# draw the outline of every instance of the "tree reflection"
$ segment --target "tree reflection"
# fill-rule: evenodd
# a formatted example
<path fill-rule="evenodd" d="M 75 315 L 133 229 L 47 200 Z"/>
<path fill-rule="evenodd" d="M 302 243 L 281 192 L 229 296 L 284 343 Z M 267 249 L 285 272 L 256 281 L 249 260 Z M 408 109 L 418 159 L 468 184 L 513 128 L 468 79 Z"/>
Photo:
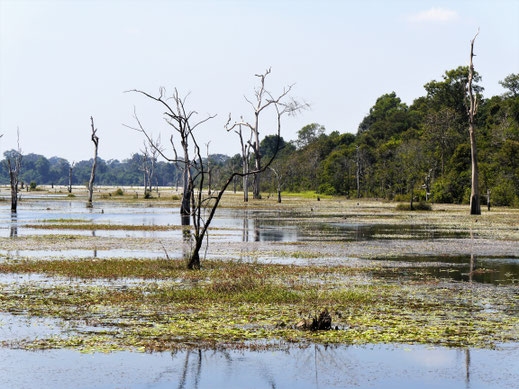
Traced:
<path fill-rule="evenodd" d="M 190 227 L 189 229 L 190 223 L 190 215 L 181 215 L 182 234 L 183 238 L 183 242 L 184 242 L 182 246 L 183 250 L 183 258 L 187 260 L 191 258 L 192 235 Z"/>
<path fill-rule="evenodd" d="M 14 212 L 12 213 L 11 214 L 10 233 L 10 238 L 16 238 L 18 235 L 17 215 L 17 214 L 18 213 Z"/>
<path fill-rule="evenodd" d="M 326 387 L 330 379 L 335 379 L 340 375 L 341 382 L 348 382 L 353 385 L 358 385 L 357 380 L 352 376 L 353 372 L 351 368 L 353 364 L 346 356 L 344 346 L 331 347 L 314 344 L 310 347 L 293 348 L 273 353 L 269 351 L 240 351 L 218 350 L 189 350 L 181 352 L 172 352 L 173 366 L 161 375 L 160 380 L 164 374 L 175 374 L 176 387 L 180 389 L 206 387 L 217 384 L 215 375 L 216 371 L 224 377 L 217 377 L 227 383 L 230 387 L 239 383 L 245 378 L 251 387 L 279 388 L 278 379 L 285 380 L 288 374 L 294 374 L 299 380 L 303 380 L 315 388 Z M 280 369 L 279 362 L 291 360 L 290 365 Z M 343 376 L 345 371 L 350 371 L 347 377 Z M 286 369 L 296 369 L 290 372 Z M 201 380 L 204 372 L 205 379 Z M 283 354 L 280 359 L 279 352 Z"/>
<path fill-rule="evenodd" d="M 249 240 L 249 217 L 247 209 L 244 213 L 243 220 L 243 227 L 242 238 L 242 242 L 248 242 Z"/>

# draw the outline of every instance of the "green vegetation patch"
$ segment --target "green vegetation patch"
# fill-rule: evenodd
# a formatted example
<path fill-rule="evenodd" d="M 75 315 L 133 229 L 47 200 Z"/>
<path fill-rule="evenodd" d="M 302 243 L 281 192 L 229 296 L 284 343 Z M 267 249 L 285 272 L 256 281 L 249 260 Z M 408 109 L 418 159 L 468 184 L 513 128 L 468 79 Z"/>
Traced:
<path fill-rule="evenodd" d="M 53 337 L 18 340 L 7 345 L 32 349 L 55 348 L 72 348 L 84 351 L 139 350 L 167 350 L 208 345 L 212 347 L 233 344 L 242 348 L 251 342 L 280 341 L 358 344 L 371 343 L 418 343 L 449 346 L 494 347 L 502 342 L 519 342 L 519 294 L 516 288 L 498 287 L 487 288 L 471 284 L 410 281 L 402 280 L 402 284 L 378 279 L 365 283 L 373 269 L 353 269 L 342 266 L 301 266 L 206 262 L 202 271 L 185 271 L 183 261 L 147 260 L 114 260 L 84 261 L 23 261 L 2 263 L 0 272 L 29 272 L 85 278 L 140 277 L 150 279 L 137 285 L 132 284 L 88 282 L 4 284 L 0 296 L 0 311 L 16 314 L 57 318 L 69 322 L 67 332 Z M 297 329 L 296 324 L 302 319 L 316 315 L 325 308 L 331 313 L 333 330 L 312 332 Z"/>

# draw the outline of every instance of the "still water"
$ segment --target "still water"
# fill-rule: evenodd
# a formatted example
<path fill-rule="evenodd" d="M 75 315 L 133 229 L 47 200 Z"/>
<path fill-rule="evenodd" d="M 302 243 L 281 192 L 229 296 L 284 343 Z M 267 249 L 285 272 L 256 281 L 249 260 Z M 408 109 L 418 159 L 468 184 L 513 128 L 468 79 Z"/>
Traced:
<path fill-rule="evenodd" d="M 386 345 L 326 347 L 322 345 L 307 345 L 303 347 L 281 345 L 276 351 L 200 350 L 146 354 L 127 352 L 84 354 L 70 350 L 27 351 L 0 347 L 0 388 L 301 388 L 421 388 L 516 388 L 519 381 L 519 344 L 508 344 L 497 350 L 430 347 L 419 345 Z M 279 242 L 294 243 L 386 241 L 390 239 L 416 240 L 469 239 L 469 232 L 436 228 L 423 225 L 404 225 L 348 223 L 335 219 L 328 221 L 314 221 L 311 217 L 286 211 L 221 209 L 213 222 L 212 239 L 235 242 Z M 86 209 L 81 201 L 50 201 L 23 202 L 16 217 L 11 217 L 6 204 L 0 205 L 0 236 L 13 238 L 39 234 L 91 235 L 117 238 L 136 237 L 182 237 L 179 230 L 161 231 L 43 230 L 27 228 L 26 224 L 43 224 L 58 219 L 77 219 L 96 224 L 157 225 L 181 225 L 177 208 L 151 207 L 99 202 L 93 210 Z M 398 269 L 391 277 L 429 277 L 441 280 L 515 286 L 519 279 L 519 258 L 513 256 L 498 258 L 466 254 L 462 256 L 415 256 L 375 259 L 374 263 L 390 263 Z M 65 323 L 55 320 L 12 315 L 0 313 L 0 341 L 8 343 L 12 339 L 58 336 L 70 330 Z M 92 250 L 71 249 L 53 253 L 46 249 L 9 251 L 0 248 L 0 259 L 92 257 Z M 120 249 L 94 250 L 94 255 L 101 258 L 120 257 L 156 258 L 164 255 L 160 251 Z M 58 280 L 36 275 L 10 275 L 1 280 L 2 284 L 30 282 L 58 282 Z M 292 258 L 294 264 L 302 259 Z"/>
<path fill-rule="evenodd" d="M 3 388 L 133 388 L 138 389 L 151 388 L 162 389 L 169 388 L 225 389 L 241 388 L 291 388 L 310 389 L 343 388 L 402 389 L 462 388 L 467 389 L 516 388 L 519 381 L 519 345 L 513 345 L 501 350 L 429 348 L 415 345 L 346 346 L 330 347 L 312 345 L 305 348 L 289 348 L 282 351 L 211 351 L 200 350 L 146 354 L 126 352 L 107 354 L 84 354 L 67 350 L 58 350 L 30 352 L 0 348 L 0 379 Z"/>

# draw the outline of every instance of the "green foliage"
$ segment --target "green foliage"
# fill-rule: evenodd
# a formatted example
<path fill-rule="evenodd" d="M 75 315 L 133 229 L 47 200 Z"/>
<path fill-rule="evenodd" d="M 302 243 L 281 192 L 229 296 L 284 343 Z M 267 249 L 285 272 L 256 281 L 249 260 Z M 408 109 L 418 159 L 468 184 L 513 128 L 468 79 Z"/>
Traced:
<path fill-rule="evenodd" d="M 123 196 L 124 194 L 123 190 L 120 188 L 118 188 L 113 194 L 116 196 Z"/>
<path fill-rule="evenodd" d="M 328 183 L 323 183 L 325 184 L 321 184 L 318 189 L 318 193 L 320 193 L 328 195 L 333 195 L 337 194 L 337 193 L 335 189 L 332 185 Z"/>
<path fill-rule="evenodd" d="M 32 181 L 31 180 L 30 185 L 29 187 L 31 191 L 36 190 L 37 186 L 36 182 Z"/>
<path fill-rule="evenodd" d="M 498 206 L 517 206 L 519 202 L 518 196 L 511 182 L 502 178 L 493 188 L 491 192 L 491 204 Z"/>

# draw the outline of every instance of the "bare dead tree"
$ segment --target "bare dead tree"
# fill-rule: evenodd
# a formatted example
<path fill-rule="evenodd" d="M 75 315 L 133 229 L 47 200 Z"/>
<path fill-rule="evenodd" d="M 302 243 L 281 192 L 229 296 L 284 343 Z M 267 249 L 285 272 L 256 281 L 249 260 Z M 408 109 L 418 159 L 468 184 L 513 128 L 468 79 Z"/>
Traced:
<path fill-rule="evenodd" d="M 149 151 L 147 147 L 146 141 L 144 141 L 143 144 L 144 149 L 141 149 L 142 157 L 142 165 L 141 169 L 143 173 L 144 198 L 147 199 L 150 197 L 151 191 L 152 190 L 148 191 L 148 182 L 150 178 L 151 163 L 149 161 Z"/>
<path fill-rule="evenodd" d="M 251 143 L 253 134 L 251 130 L 250 136 L 250 140 L 244 142 L 241 123 L 236 126 L 234 125 L 229 128 L 229 124 L 231 120 L 231 116 L 229 114 L 229 118 L 225 126 L 225 127 L 228 132 L 233 129 L 240 139 L 241 149 L 242 164 L 243 182 L 244 202 L 248 202 L 248 197 L 249 177 L 248 173 L 249 171 L 250 155 Z M 240 120 L 243 121 L 243 116 Z"/>
<path fill-rule="evenodd" d="M 277 188 L 277 198 L 278 198 L 277 202 L 280 203 L 282 202 L 281 196 L 282 180 L 283 176 L 275 169 L 273 167 L 269 167 L 269 168 L 274 174 L 276 178 Z"/>
<path fill-rule="evenodd" d="M 10 180 L 11 198 L 11 210 L 12 214 L 17 212 L 18 197 L 18 190 L 19 176 L 21 169 L 22 152 L 21 151 L 19 138 L 19 129 L 17 129 L 17 150 L 10 154 L 7 158 L 7 162 Z"/>
<path fill-rule="evenodd" d="M 208 196 L 212 195 L 211 194 L 212 175 L 212 170 L 210 162 L 209 147 L 210 141 L 206 143 L 207 157 L 207 164 L 208 182 Z"/>
<path fill-rule="evenodd" d="M 472 85 L 474 75 L 473 56 L 473 48 L 475 40 L 479 33 L 479 30 L 471 41 L 469 73 L 467 89 L 469 100 L 468 112 L 469 124 L 469 130 L 471 149 L 472 175 L 470 205 L 470 215 L 479 215 L 481 214 L 479 189 L 477 155 L 477 150 L 475 134 L 474 119 L 478 109 L 477 95 L 474 95 Z"/>
<path fill-rule="evenodd" d="M 91 129 L 92 133 L 91 135 L 91 139 L 94 144 L 94 156 L 92 166 L 90 179 L 88 185 L 88 192 L 89 190 L 87 205 L 88 209 L 93 207 L 92 199 L 93 195 L 93 189 L 95 178 L 95 174 L 97 163 L 98 150 L 99 138 L 96 134 L 97 132 L 97 128 L 95 128 L 94 123 L 93 117 L 91 115 Z"/>
<path fill-rule="evenodd" d="M 235 122 L 232 127 L 226 126 L 227 130 L 229 131 L 240 125 L 248 127 L 251 132 L 251 140 L 249 142 L 255 157 L 255 170 L 258 172 L 254 174 L 253 191 L 253 199 L 261 199 L 260 190 L 260 173 L 264 171 L 261 161 L 262 157 L 260 150 L 260 115 L 265 109 L 272 105 L 283 105 L 285 99 L 293 88 L 293 84 L 285 87 L 281 93 L 275 97 L 265 89 L 265 80 L 271 72 L 271 67 L 262 74 L 255 74 L 260 80 L 260 87 L 254 90 L 255 101 L 252 101 L 246 97 L 245 98 L 254 111 L 254 120 L 252 123 L 244 121 L 243 119 L 239 122 Z M 298 111 L 308 107 L 308 104 L 298 104 Z"/>
<path fill-rule="evenodd" d="M 72 193 L 72 174 L 75 163 L 73 161 L 72 164 L 69 165 L 69 177 L 68 192 L 71 193 Z"/>
<path fill-rule="evenodd" d="M 217 116 L 212 114 L 191 126 L 190 120 L 198 113 L 195 111 L 186 111 L 185 104 L 188 95 L 183 98 L 180 97 L 176 87 L 173 94 L 170 98 L 165 97 L 166 91 L 162 86 L 159 90 L 159 97 L 153 96 L 143 91 L 134 89 L 127 92 L 135 92 L 141 94 L 165 107 L 164 118 L 167 123 L 171 126 L 180 138 L 183 155 L 181 159 L 178 156 L 174 140 L 173 133 L 170 137 L 170 143 L 173 149 L 174 157 L 172 158 L 165 155 L 162 148 L 159 147 L 142 125 L 134 109 L 134 117 L 138 127 L 125 126 L 143 133 L 155 150 L 165 159 L 170 162 L 181 164 L 183 169 L 183 195 L 180 212 L 183 217 L 191 215 L 191 193 L 193 189 L 191 175 L 191 168 L 193 164 L 190 158 L 190 140 L 194 138 L 193 131 L 202 124 Z M 172 99 L 174 105 L 167 102 Z"/>

